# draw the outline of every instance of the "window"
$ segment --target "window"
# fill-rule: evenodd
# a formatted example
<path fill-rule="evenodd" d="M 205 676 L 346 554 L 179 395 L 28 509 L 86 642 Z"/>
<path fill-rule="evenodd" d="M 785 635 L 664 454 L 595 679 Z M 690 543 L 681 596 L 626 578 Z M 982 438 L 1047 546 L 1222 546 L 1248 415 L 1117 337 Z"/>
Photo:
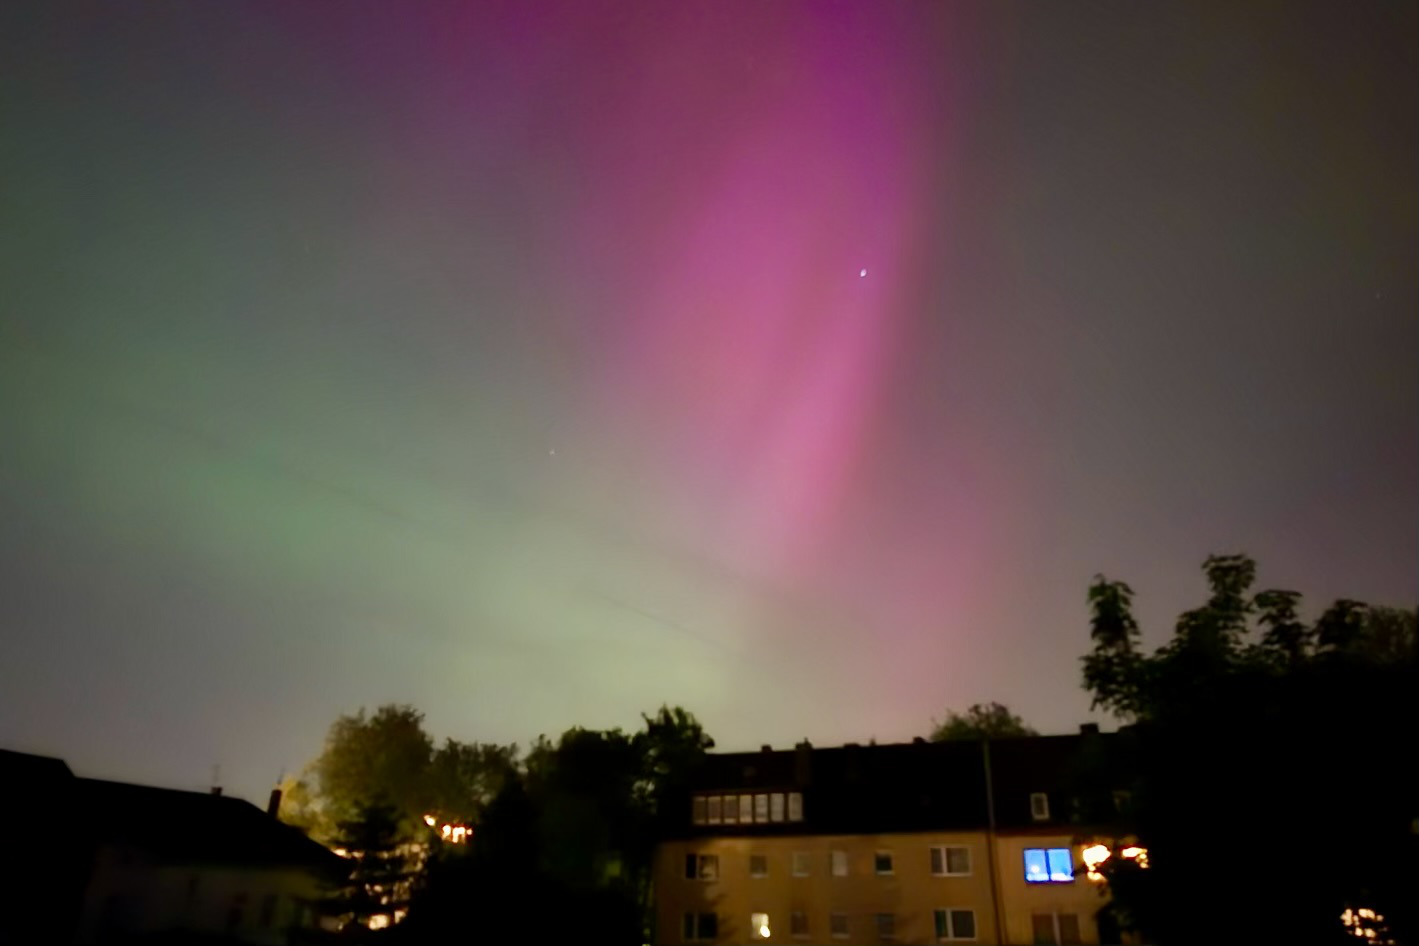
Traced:
<path fill-rule="evenodd" d="M 1081 943 L 1079 922 L 1077 914 L 1032 914 L 1033 942 L 1038 946 L 1077 946 Z"/>
<path fill-rule="evenodd" d="M 749 872 L 751 877 L 761 878 L 768 876 L 768 863 L 767 856 L 762 854 L 751 854 L 749 858 Z"/>
<path fill-rule="evenodd" d="M 739 823 L 744 824 L 752 823 L 753 819 L 753 796 L 747 794 L 738 796 L 739 810 Z"/>
<path fill-rule="evenodd" d="M 880 875 L 889 875 L 894 873 L 893 854 L 889 851 L 876 851 L 874 858 L 874 868 L 876 873 Z"/>
<path fill-rule="evenodd" d="M 793 911 L 790 915 L 790 934 L 796 937 L 805 937 L 809 935 L 809 931 L 808 918 L 806 913 L 802 911 Z"/>
<path fill-rule="evenodd" d="M 953 940 L 974 940 L 976 936 L 976 925 L 973 909 L 937 909 L 934 913 L 936 935 L 938 939 Z"/>
<path fill-rule="evenodd" d="M 849 927 L 847 914 L 842 913 L 830 913 L 830 933 L 833 937 L 842 938 L 846 938 L 849 933 Z"/>
<path fill-rule="evenodd" d="M 1073 881 L 1073 863 L 1070 848 L 1031 848 L 1024 851 L 1025 878 L 1028 883 L 1069 883 Z"/>
<path fill-rule="evenodd" d="M 845 877 L 849 874 L 847 852 L 843 850 L 833 850 L 830 855 L 831 867 L 831 875 L 837 877 Z"/>
<path fill-rule="evenodd" d="M 891 913 L 877 913 L 875 918 L 877 931 L 879 938 L 886 939 L 890 939 L 895 937 L 895 914 Z"/>
<path fill-rule="evenodd" d="M 711 940 L 716 939 L 718 934 L 717 913 L 694 913 L 688 912 L 683 915 L 682 933 L 684 941 Z"/>
<path fill-rule="evenodd" d="M 787 798 L 788 802 L 788 820 L 791 822 L 799 822 L 803 820 L 803 798 L 802 793 L 796 792 L 788 794 Z"/>
<path fill-rule="evenodd" d="M 735 824 L 738 819 L 738 797 L 732 796 L 723 796 L 722 815 L 723 824 Z"/>
<path fill-rule="evenodd" d="M 702 824 L 706 823 L 707 813 L 707 799 L 702 796 L 698 796 L 693 799 L 692 812 L 692 822 L 695 824 Z"/>
<path fill-rule="evenodd" d="M 751 938 L 762 939 L 769 939 L 771 935 L 771 929 L 769 921 L 769 917 L 767 913 L 756 912 L 751 914 L 750 923 Z"/>
<path fill-rule="evenodd" d="M 785 815 L 785 799 L 783 793 L 775 793 L 770 796 L 771 806 L 770 820 L 774 822 L 780 822 L 784 821 Z"/>
<path fill-rule="evenodd" d="M 1049 820 L 1050 815 L 1049 810 L 1049 802 L 1047 793 L 1032 793 L 1030 796 L 1030 807 L 1032 819 L 1036 821 L 1044 821 Z"/>
<path fill-rule="evenodd" d="M 686 854 L 686 879 L 715 882 L 718 878 L 718 855 Z"/>
<path fill-rule="evenodd" d="M 963 846 L 949 846 L 933 846 L 930 850 L 930 868 L 933 876 L 967 876 L 972 873 L 969 847 Z"/>
<path fill-rule="evenodd" d="M 710 796 L 707 800 L 707 817 L 706 822 L 709 824 L 717 824 L 721 823 L 722 817 L 722 796 Z"/>
<path fill-rule="evenodd" d="M 754 796 L 754 819 L 756 822 L 763 823 L 768 821 L 769 803 L 767 794 L 759 794 Z"/>
<path fill-rule="evenodd" d="M 811 856 L 809 852 L 801 852 L 794 852 L 792 856 L 792 870 L 793 876 L 802 877 L 809 876 L 811 867 Z"/>

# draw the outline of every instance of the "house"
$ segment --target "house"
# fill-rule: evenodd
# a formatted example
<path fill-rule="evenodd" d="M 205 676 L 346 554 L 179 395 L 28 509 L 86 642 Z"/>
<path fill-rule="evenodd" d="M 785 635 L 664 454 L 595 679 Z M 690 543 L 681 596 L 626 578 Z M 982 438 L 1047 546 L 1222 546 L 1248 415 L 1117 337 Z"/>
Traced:
<path fill-rule="evenodd" d="M 790 750 L 710 755 L 697 774 L 682 824 L 659 844 L 655 865 L 656 943 L 812 942 L 909 944 L 950 942 L 1055 944 L 1119 942 L 1107 919 L 1101 887 L 1089 872 L 1085 851 L 1094 850 L 1089 817 L 1115 801 L 1109 737 L 1092 728 L 1077 735 L 956 742 L 814 748 L 805 742 Z"/>
<path fill-rule="evenodd" d="M 5 896 L 13 901 L 0 917 L 0 942 L 67 942 L 79 944 L 170 940 L 260 944 L 288 943 L 300 928 L 315 925 L 315 904 L 347 865 L 340 857 L 276 818 L 277 792 L 270 811 L 222 794 L 182 791 L 75 777 L 60 760 L 0 751 L 0 773 L 8 812 L 25 811 L 22 836 L 44 865 L 5 885 Z"/>

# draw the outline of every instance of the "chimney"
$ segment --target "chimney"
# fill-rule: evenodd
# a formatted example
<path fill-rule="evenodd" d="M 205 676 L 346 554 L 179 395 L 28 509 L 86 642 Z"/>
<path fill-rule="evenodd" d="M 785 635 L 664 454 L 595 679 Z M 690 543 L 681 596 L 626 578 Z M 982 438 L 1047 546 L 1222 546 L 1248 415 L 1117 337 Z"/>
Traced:
<path fill-rule="evenodd" d="M 761 752 L 766 753 L 772 753 L 772 746 L 769 744 L 762 744 L 761 747 Z"/>
<path fill-rule="evenodd" d="M 1079 730 L 1081 735 L 1098 735 L 1100 731 L 1099 724 L 1097 723 L 1085 723 L 1080 725 Z"/>
<path fill-rule="evenodd" d="M 801 742 L 795 745 L 795 783 L 800 787 L 809 785 L 811 781 L 811 763 L 812 745 L 806 738 Z"/>
<path fill-rule="evenodd" d="M 222 787 L 218 785 L 211 786 L 210 794 L 213 796 L 221 796 L 222 792 Z"/>
<path fill-rule="evenodd" d="M 279 814 L 282 797 L 282 790 L 278 787 L 271 790 L 268 802 L 267 815 L 273 818 L 279 820 Z"/>
<path fill-rule="evenodd" d="M 912 741 L 914 745 L 925 745 L 928 741 L 923 737 L 919 736 L 915 736 Z"/>

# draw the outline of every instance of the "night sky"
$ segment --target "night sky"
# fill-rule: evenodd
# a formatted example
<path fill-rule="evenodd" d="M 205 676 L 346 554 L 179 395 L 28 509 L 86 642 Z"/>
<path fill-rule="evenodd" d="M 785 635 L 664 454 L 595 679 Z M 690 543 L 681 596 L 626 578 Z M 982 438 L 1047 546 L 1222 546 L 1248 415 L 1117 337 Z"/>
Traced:
<path fill-rule="evenodd" d="M 1090 717 L 1077 662 L 1089 643 L 1084 591 L 1096 571 L 1131 582 L 1151 641 L 1203 595 L 1199 564 L 1211 552 L 1246 551 L 1260 561 L 1260 583 L 1303 590 L 1313 608 L 1338 596 L 1413 606 L 1419 597 L 1419 12 L 1417 3 L 575 3 L 0 3 L 0 746 L 63 755 L 79 773 L 200 789 L 218 762 L 229 791 L 251 797 L 313 757 L 336 714 L 393 700 L 418 705 L 435 737 L 521 742 L 574 725 L 629 726 L 664 701 L 694 710 L 723 748 L 911 738 L 947 709 L 1000 699 L 1043 731 L 1067 731 Z"/>

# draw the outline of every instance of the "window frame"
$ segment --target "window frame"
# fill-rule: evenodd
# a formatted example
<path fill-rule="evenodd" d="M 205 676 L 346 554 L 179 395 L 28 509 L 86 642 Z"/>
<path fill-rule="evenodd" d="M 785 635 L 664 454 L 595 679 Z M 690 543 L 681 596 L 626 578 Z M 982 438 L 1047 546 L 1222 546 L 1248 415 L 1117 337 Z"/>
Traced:
<path fill-rule="evenodd" d="M 1031 820 L 1037 822 L 1050 821 L 1050 812 L 1049 797 L 1047 792 L 1032 792 L 1029 797 Z"/>
<path fill-rule="evenodd" d="M 697 852 L 686 852 L 686 864 L 685 879 L 699 883 L 717 883 L 719 879 L 719 854 L 705 854 Z M 713 876 L 705 877 L 705 865 L 707 861 L 714 863 Z"/>
<path fill-rule="evenodd" d="M 848 852 L 844 849 L 832 849 L 830 852 L 830 869 L 829 873 L 831 877 L 845 877 L 850 876 L 850 860 Z M 842 870 L 838 871 L 839 863 L 841 863 Z"/>
<path fill-rule="evenodd" d="M 793 851 L 791 858 L 791 876 L 798 877 L 806 877 L 811 876 L 811 869 L 812 853 L 808 851 Z"/>
<path fill-rule="evenodd" d="M 809 921 L 807 912 L 803 910 L 792 910 L 790 913 L 789 931 L 791 936 L 795 938 L 807 938 L 811 935 Z"/>
<path fill-rule="evenodd" d="M 886 849 L 879 849 L 874 852 L 873 866 L 875 875 L 880 876 L 895 876 L 895 858 L 892 850 Z M 885 858 L 887 866 L 885 870 L 882 867 L 882 859 Z"/>
<path fill-rule="evenodd" d="M 942 942 L 972 942 L 979 939 L 979 928 L 975 908 L 957 907 L 948 906 L 933 909 L 933 929 L 936 940 Z M 963 913 L 971 915 L 972 932 L 971 936 L 962 936 L 957 934 L 955 915 Z M 938 923 L 938 917 L 942 922 Z"/>
<path fill-rule="evenodd" d="M 771 917 L 767 911 L 751 911 L 749 926 L 749 936 L 750 940 L 762 941 L 771 938 L 772 930 Z M 764 927 L 768 927 L 770 931 L 770 936 L 763 936 L 759 931 Z"/>
<path fill-rule="evenodd" d="M 1054 847 L 1035 847 L 1022 849 L 1022 855 L 1025 881 L 1027 885 L 1066 884 L 1075 883 L 1077 879 L 1072 847 L 1052 846 Z M 1044 859 L 1045 878 L 1041 879 L 1032 879 L 1029 870 L 1029 864 L 1032 853 L 1041 854 Z M 1061 879 L 1057 877 L 1054 869 L 1057 861 L 1056 857 L 1061 851 L 1067 859 L 1070 873 L 1067 878 Z"/>
<path fill-rule="evenodd" d="M 787 821 L 792 822 L 801 822 L 804 820 L 803 809 L 803 793 L 799 792 L 791 792 L 787 794 Z"/>
<path fill-rule="evenodd" d="M 769 797 L 767 793 L 758 793 L 753 796 L 754 802 L 754 823 L 760 824 L 769 822 Z"/>
<path fill-rule="evenodd" d="M 850 936 L 850 927 L 849 916 L 846 912 L 830 911 L 829 916 L 829 924 L 830 938 L 845 939 Z M 841 926 L 841 932 L 834 927 Z"/>
<path fill-rule="evenodd" d="M 748 860 L 748 868 L 749 876 L 756 879 L 765 878 L 769 875 L 768 860 L 767 854 L 761 853 L 750 853 Z M 755 870 L 756 864 L 756 860 L 762 869 L 758 871 Z"/>
<path fill-rule="evenodd" d="M 722 823 L 722 816 L 723 796 L 717 795 L 711 795 L 706 798 L 706 824 L 711 825 L 718 825 Z"/>
<path fill-rule="evenodd" d="M 786 807 L 785 794 L 781 792 L 770 793 L 770 821 L 773 823 L 780 823 L 786 821 Z"/>
<path fill-rule="evenodd" d="M 897 940 L 896 919 L 896 914 L 892 912 L 875 912 L 874 917 L 874 925 L 878 940 Z M 888 927 L 885 931 L 883 926 Z"/>
<path fill-rule="evenodd" d="M 930 846 L 929 851 L 934 852 L 928 856 L 933 860 L 936 856 L 935 852 L 939 852 L 941 871 L 932 869 L 930 874 L 934 877 L 966 877 L 973 876 L 974 861 L 970 846 L 965 844 L 939 844 Z M 966 871 L 951 871 L 950 866 L 950 850 L 956 850 L 964 852 L 966 863 Z M 929 859 L 929 867 L 932 866 Z"/>

